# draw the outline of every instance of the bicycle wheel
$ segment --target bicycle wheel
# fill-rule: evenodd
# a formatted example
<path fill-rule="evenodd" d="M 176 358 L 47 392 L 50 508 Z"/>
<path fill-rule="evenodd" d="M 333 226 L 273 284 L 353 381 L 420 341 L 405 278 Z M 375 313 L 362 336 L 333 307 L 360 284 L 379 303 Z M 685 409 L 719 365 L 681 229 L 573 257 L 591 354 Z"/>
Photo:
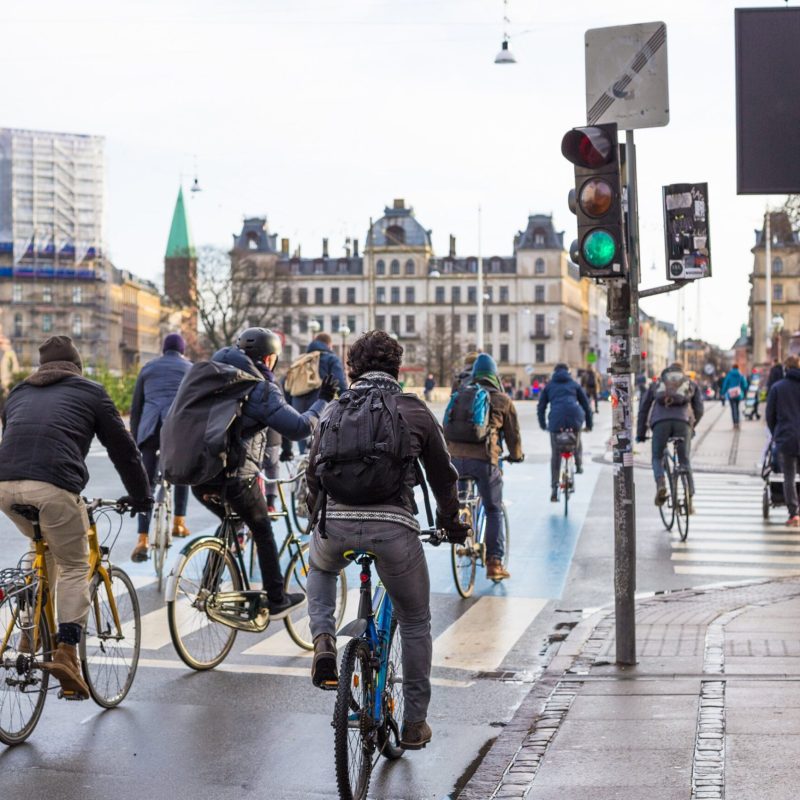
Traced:
<path fill-rule="evenodd" d="M 343 654 L 333 718 L 335 767 L 340 800 L 362 800 L 366 797 L 371 775 L 373 749 L 374 751 L 373 729 L 374 687 L 372 679 L 371 652 L 365 639 L 355 638 L 348 643 Z"/>
<path fill-rule="evenodd" d="M 310 546 L 306 543 L 292 556 L 286 571 L 284 581 L 284 591 L 307 594 L 307 579 L 309 568 L 309 554 Z M 313 650 L 313 643 L 310 628 L 310 620 L 307 606 L 303 606 L 284 617 L 284 624 L 291 638 L 298 646 L 307 650 Z M 346 609 L 347 585 L 345 573 L 343 569 L 339 574 L 337 584 L 335 622 L 337 631 L 342 623 Z"/>
<path fill-rule="evenodd" d="M 560 481 L 564 502 L 564 516 L 567 517 L 568 513 L 569 498 L 572 491 L 572 481 L 570 469 L 571 459 L 562 456 L 561 463 L 561 469 L 560 473 L 561 477 Z"/>
<path fill-rule="evenodd" d="M 97 704 L 105 708 L 117 706 L 126 696 L 132 685 L 137 669 L 141 643 L 140 609 L 137 595 L 130 577 L 118 567 L 111 567 L 110 574 L 112 598 L 109 594 L 107 585 L 98 573 L 93 577 L 90 592 L 90 608 L 81 648 L 82 671 L 92 697 Z M 118 616 L 119 629 L 115 621 L 114 605 Z"/>
<path fill-rule="evenodd" d="M 382 699 L 382 721 L 377 733 L 378 746 L 382 755 L 391 761 L 401 757 L 405 751 L 400 743 L 404 704 L 403 700 L 402 643 L 397 621 L 394 617 L 391 624 L 388 648 L 388 658 L 385 666 L 386 672 L 384 695 Z"/>
<path fill-rule="evenodd" d="M 159 501 L 154 505 L 152 522 L 153 526 L 153 543 L 152 548 L 154 569 L 157 577 L 157 588 L 160 593 L 162 587 L 164 566 L 169 545 L 169 527 L 171 523 L 171 511 L 169 503 L 162 486 L 159 490 Z"/>
<path fill-rule="evenodd" d="M 453 575 L 457 591 L 461 597 L 466 599 L 471 596 L 474 590 L 476 571 L 476 566 L 478 557 L 474 531 L 468 535 L 463 544 L 451 544 L 451 558 Z"/>
<path fill-rule="evenodd" d="M 42 662 L 50 660 L 52 647 L 51 635 L 43 614 L 40 619 L 38 627 L 38 652 L 34 656 L 19 652 L 21 638 L 31 639 L 32 626 L 23 632 L 20 622 L 24 615 L 17 598 L 12 598 L 0 604 L 0 636 L 7 639 L 5 648 L 0 654 L 0 741 L 7 745 L 15 745 L 23 742 L 31 735 L 39 720 L 46 700 L 50 674 L 42 669 Z"/>
<path fill-rule="evenodd" d="M 670 459 L 665 459 L 663 463 L 665 474 L 665 482 L 667 490 L 667 498 L 665 502 L 658 507 L 662 521 L 667 531 L 671 531 L 673 527 L 675 519 L 675 500 L 673 490 L 673 471 Z"/>
<path fill-rule="evenodd" d="M 291 494 L 291 509 L 294 522 L 297 528 L 302 535 L 308 533 L 310 523 L 307 505 L 308 489 L 306 478 L 307 459 L 302 459 L 298 465 L 298 471 L 302 474 L 294 484 Z"/>
<path fill-rule="evenodd" d="M 193 545 L 181 561 L 175 573 L 175 599 L 167 602 L 167 610 L 170 633 L 175 650 L 186 665 L 196 670 L 212 669 L 223 661 L 233 645 L 237 633 L 235 629 L 210 619 L 205 612 L 205 605 L 209 597 L 219 591 L 242 591 L 241 575 L 233 557 L 222 539 L 199 541 Z"/>
<path fill-rule="evenodd" d="M 771 503 L 769 487 L 765 484 L 762 495 L 762 516 L 764 520 L 769 520 Z"/>
<path fill-rule="evenodd" d="M 686 541 L 689 529 L 689 505 L 690 499 L 687 475 L 684 472 L 673 473 L 673 485 L 675 516 L 677 522 L 677 526 L 681 541 Z"/>

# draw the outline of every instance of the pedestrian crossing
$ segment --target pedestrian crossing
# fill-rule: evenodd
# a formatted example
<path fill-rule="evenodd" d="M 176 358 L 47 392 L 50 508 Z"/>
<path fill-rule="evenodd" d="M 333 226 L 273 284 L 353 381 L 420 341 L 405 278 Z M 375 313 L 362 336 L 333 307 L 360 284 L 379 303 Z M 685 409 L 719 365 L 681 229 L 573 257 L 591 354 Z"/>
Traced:
<path fill-rule="evenodd" d="M 759 477 L 741 475 L 696 473 L 695 513 L 690 519 L 688 539 L 682 543 L 675 528 L 671 539 L 671 560 L 676 574 L 725 578 L 774 578 L 800 573 L 800 530 L 789 529 L 784 526 L 787 515 L 784 507 L 770 509 L 770 519 L 764 520 L 762 511 L 763 482 Z"/>

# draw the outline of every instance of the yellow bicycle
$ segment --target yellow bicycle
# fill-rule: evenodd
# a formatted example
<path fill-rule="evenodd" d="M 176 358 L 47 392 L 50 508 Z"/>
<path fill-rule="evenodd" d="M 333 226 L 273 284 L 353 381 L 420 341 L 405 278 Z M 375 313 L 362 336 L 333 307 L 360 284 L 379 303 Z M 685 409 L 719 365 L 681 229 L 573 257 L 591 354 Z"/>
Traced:
<path fill-rule="evenodd" d="M 39 720 L 50 685 L 50 674 L 42 666 L 52 658 L 57 630 L 55 608 L 45 557 L 47 549 L 38 521 L 39 510 L 34 506 L 18 505 L 13 510 L 30 521 L 34 527 L 33 553 L 23 557 L 16 568 L 0 569 L 0 741 L 8 745 L 20 744 L 29 737 Z M 110 546 L 100 545 L 97 529 L 98 512 L 107 509 L 123 514 L 128 509 L 114 500 L 86 500 L 90 526 L 88 534 L 89 548 L 88 579 L 90 583 L 90 610 L 80 648 L 82 672 L 93 699 L 104 708 L 114 707 L 124 699 L 130 689 L 137 669 L 141 639 L 139 602 L 132 581 L 124 571 L 110 563 Z M 77 696 L 59 691 L 59 697 L 75 700 Z"/>

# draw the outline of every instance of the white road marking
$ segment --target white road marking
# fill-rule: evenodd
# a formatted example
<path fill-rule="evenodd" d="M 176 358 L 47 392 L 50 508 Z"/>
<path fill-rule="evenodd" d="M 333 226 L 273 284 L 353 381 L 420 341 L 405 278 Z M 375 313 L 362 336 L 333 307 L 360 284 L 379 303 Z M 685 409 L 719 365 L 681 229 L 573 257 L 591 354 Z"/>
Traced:
<path fill-rule="evenodd" d="M 735 567 L 712 564 L 708 566 L 674 566 L 675 574 L 696 575 L 716 575 L 730 577 L 736 576 L 743 577 L 786 577 L 800 574 L 800 571 L 788 569 L 744 567 Z"/>
<path fill-rule="evenodd" d="M 710 554 L 683 552 L 672 552 L 671 559 L 677 561 L 715 561 L 725 563 L 758 564 L 800 564 L 800 556 L 784 556 L 762 555 L 747 553 L 737 554 L 733 553 L 729 554 L 715 553 Z"/>
<path fill-rule="evenodd" d="M 672 542 L 672 547 L 677 550 L 696 551 L 726 551 L 735 552 L 739 551 L 756 552 L 795 552 L 800 551 L 800 544 L 780 544 L 764 542 L 746 542 L 742 541 L 732 542 L 715 541 L 711 542 L 705 541 L 699 544 L 690 540 L 686 542 Z"/>

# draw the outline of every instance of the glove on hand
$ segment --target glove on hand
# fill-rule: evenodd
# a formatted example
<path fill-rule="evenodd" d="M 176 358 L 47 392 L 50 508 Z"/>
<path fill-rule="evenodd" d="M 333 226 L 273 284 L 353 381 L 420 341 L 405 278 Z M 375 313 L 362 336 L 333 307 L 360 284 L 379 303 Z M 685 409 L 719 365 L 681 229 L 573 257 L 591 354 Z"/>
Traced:
<path fill-rule="evenodd" d="M 459 520 L 458 516 L 446 518 L 442 517 L 437 511 L 436 519 L 437 527 L 445 530 L 448 542 L 458 544 L 463 544 L 471 530 L 471 526 Z"/>
<path fill-rule="evenodd" d="M 153 497 L 147 496 L 139 498 L 136 498 L 126 495 L 119 498 L 117 502 L 121 506 L 127 506 L 132 516 L 138 513 L 146 513 L 153 509 L 154 501 Z"/>
<path fill-rule="evenodd" d="M 525 454 L 522 454 L 521 457 L 517 458 L 507 457 L 505 461 L 512 464 L 520 463 L 524 462 L 525 458 Z"/>
<path fill-rule="evenodd" d="M 325 402 L 330 402 L 334 397 L 339 387 L 338 381 L 331 375 L 327 375 L 322 381 L 319 391 L 318 397 Z"/>

